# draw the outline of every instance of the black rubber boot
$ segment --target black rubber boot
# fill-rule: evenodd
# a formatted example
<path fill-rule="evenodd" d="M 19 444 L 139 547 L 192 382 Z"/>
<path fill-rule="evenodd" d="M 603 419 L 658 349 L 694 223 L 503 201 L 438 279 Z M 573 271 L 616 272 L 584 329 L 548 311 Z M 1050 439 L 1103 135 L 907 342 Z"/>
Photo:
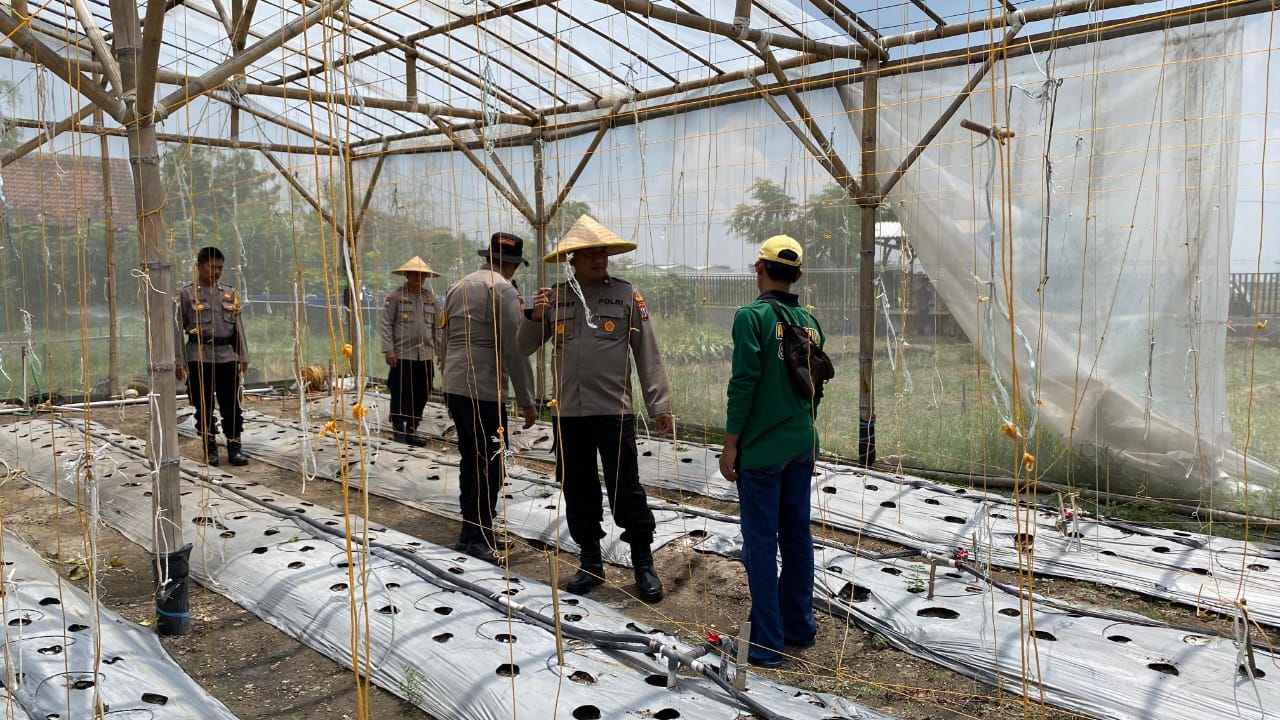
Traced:
<path fill-rule="evenodd" d="M 597 541 L 589 544 L 584 544 L 580 552 L 580 569 L 570 577 L 565 588 L 568 592 L 580 595 L 588 593 L 591 589 L 604 583 L 605 575 L 599 542 Z"/>
<path fill-rule="evenodd" d="M 404 431 L 404 422 L 401 420 L 392 420 L 393 430 L 393 442 L 406 443 L 407 441 L 406 435 Z"/>
<path fill-rule="evenodd" d="M 215 439 L 204 439 L 205 464 L 211 467 L 217 467 L 220 463 L 218 447 Z"/>
<path fill-rule="evenodd" d="M 631 544 L 631 554 L 638 598 L 647 603 L 655 603 L 662 600 L 664 592 L 662 582 L 654 571 L 653 560 L 650 543 L 635 543 Z"/>
<path fill-rule="evenodd" d="M 229 440 L 227 443 L 227 453 L 229 463 L 234 466 L 244 466 L 248 464 L 248 459 L 241 454 L 241 444 L 239 440 Z"/>

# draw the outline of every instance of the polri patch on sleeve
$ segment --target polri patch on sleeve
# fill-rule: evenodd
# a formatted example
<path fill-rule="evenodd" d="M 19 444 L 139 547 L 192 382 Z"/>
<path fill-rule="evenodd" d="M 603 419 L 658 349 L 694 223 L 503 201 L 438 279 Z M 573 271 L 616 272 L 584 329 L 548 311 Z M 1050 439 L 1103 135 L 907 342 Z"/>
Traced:
<path fill-rule="evenodd" d="M 633 299 L 635 304 L 639 312 L 642 321 L 648 321 L 649 315 L 648 310 L 642 297 L 639 293 L 635 293 Z"/>

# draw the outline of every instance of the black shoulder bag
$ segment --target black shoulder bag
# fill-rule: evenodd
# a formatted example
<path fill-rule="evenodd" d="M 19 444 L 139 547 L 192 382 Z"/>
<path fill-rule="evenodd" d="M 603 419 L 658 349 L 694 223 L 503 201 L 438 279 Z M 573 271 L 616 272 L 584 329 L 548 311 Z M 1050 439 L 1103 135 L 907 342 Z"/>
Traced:
<path fill-rule="evenodd" d="M 809 328 L 791 323 L 776 301 L 768 299 L 784 329 L 781 341 L 783 358 L 793 390 L 800 396 L 811 400 L 815 411 L 824 394 L 824 385 L 835 376 L 834 367 L 829 357 L 811 337 Z"/>

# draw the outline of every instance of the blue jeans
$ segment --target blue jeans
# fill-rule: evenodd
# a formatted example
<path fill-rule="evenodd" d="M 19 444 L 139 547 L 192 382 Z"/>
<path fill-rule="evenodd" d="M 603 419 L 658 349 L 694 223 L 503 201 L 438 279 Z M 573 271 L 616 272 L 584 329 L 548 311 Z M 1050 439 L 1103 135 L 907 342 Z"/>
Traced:
<path fill-rule="evenodd" d="M 756 662 L 781 660 L 784 645 L 810 645 L 816 637 L 816 626 L 813 613 L 814 555 L 810 525 L 811 484 L 814 466 L 814 450 L 806 450 L 791 459 L 765 467 L 739 470 L 738 488 L 743 540 L 743 563 L 746 569 L 752 602 L 750 614 L 751 630 L 749 660 Z M 781 573 L 776 561 L 781 552 Z"/>

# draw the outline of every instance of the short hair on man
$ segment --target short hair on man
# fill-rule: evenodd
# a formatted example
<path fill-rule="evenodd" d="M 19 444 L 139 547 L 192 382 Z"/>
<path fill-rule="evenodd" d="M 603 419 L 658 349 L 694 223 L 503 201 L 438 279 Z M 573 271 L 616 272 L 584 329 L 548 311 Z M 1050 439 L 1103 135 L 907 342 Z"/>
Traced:
<path fill-rule="evenodd" d="M 794 283 L 799 277 L 801 269 L 800 267 L 767 260 L 762 261 L 766 274 L 771 280 L 789 283 Z M 779 258 L 787 260 L 798 261 L 799 257 L 791 250 L 785 249 L 778 253 Z"/>
<path fill-rule="evenodd" d="M 207 246 L 202 248 L 198 251 L 197 258 L 197 263 L 206 263 L 212 260 L 220 260 L 225 262 L 225 257 L 222 251 L 216 247 L 212 246 Z"/>

